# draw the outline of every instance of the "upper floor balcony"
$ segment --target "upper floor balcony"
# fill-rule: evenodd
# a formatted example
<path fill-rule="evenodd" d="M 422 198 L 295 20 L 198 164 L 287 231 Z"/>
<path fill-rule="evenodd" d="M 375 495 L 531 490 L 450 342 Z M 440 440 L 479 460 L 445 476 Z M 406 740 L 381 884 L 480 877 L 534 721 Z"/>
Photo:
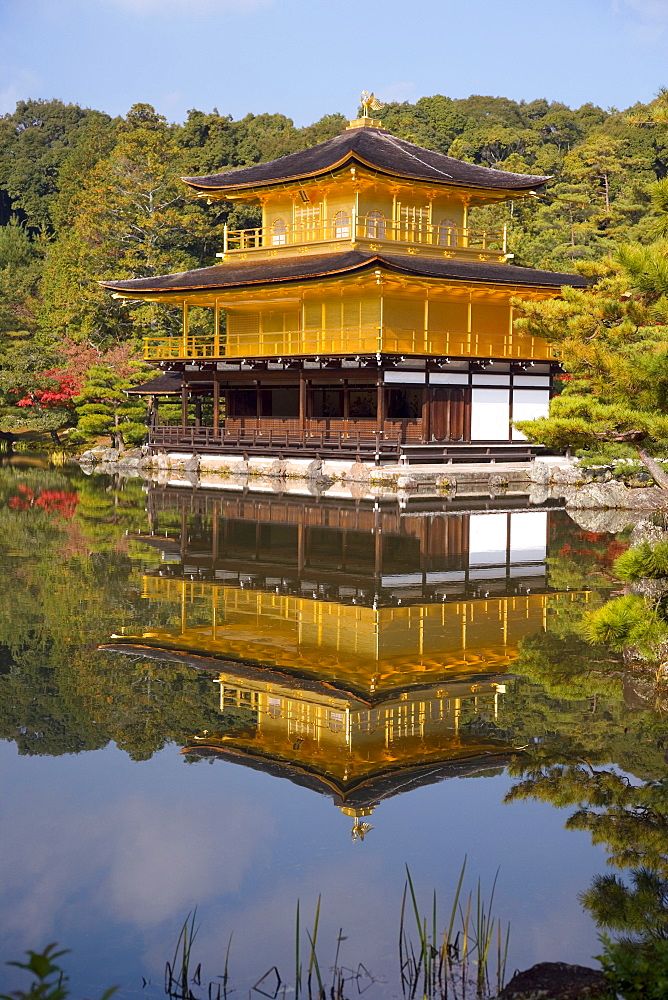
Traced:
<path fill-rule="evenodd" d="M 419 253 L 431 256 L 504 262 L 513 256 L 507 252 L 507 229 L 489 230 L 458 226 L 450 220 L 433 224 L 420 220 L 400 219 L 396 221 L 385 218 L 379 211 L 363 216 L 341 211 L 331 219 L 292 223 L 277 219 L 272 225 L 243 230 L 224 229 L 222 259 L 236 257 L 243 260 L 250 253 L 254 256 L 275 256 L 280 252 L 322 253 L 334 249 L 349 249 L 351 244 L 360 249 L 400 253 Z"/>
<path fill-rule="evenodd" d="M 513 359 L 550 360 L 555 357 L 554 348 L 545 341 L 534 337 L 517 337 L 509 330 L 504 333 L 490 333 L 419 329 L 401 329 L 390 327 L 359 327 L 342 329 L 298 330 L 253 334 L 235 333 L 172 337 L 149 337 L 144 340 L 144 358 L 150 361 L 165 361 L 186 360 L 195 361 L 305 356 L 340 356 L 360 354 L 443 355 L 470 357 L 493 357 Z"/>

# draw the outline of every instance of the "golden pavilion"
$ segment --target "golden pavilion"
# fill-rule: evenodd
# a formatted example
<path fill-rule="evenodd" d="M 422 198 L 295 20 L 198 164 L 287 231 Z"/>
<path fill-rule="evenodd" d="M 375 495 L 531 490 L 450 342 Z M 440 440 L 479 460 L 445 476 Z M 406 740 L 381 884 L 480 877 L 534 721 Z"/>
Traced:
<path fill-rule="evenodd" d="M 428 782 L 498 769 L 519 751 L 497 722 L 499 706 L 521 639 L 547 629 L 549 608 L 557 602 L 583 600 L 582 595 L 557 593 L 547 584 L 546 565 L 553 513 L 546 511 L 478 511 L 403 517 L 396 507 L 381 509 L 345 501 L 233 496 L 198 489 L 187 494 L 153 486 L 149 492 L 150 532 L 140 539 L 161 554 L 159 568 L 143 576 L 143 595 L 150 604 L 150 626 L 113 636 L 105 649 L 184 665 L 210 673 L 219 693 L 220 728 L 194 734 L 184 754 L 215 757 L 281 775 L 328 795 L 359 824 L 382 799 Z"/>
<path fill-rule="evenodd" d="M 557 296 L 562 285 L 584 286 L 581 277 L 513 265 L 505 231 L 485 231 L 471 225 L 471 210 L 536 194 L 550 177 L 516 174 L 461 161 L 395 137 L 366 113 L 336 138 L 276 160 L 183 181 L 202 199 L 261 206 L 263 224 L 256 229 L 225 230 L 219 264 L 194 271 L 101 283 L 118 296 L 167 304 L 182 313 L 180 335 L 145 339 L 145 355 L 162 373 L 136 391 L 154 398 L 148 443 L 151 450 L 336 459 L 348 457 L 369 462 L 530 457 L 532 450 L 512 421 L 545 415 L 557 361 L 545 340 L 518 334 L 513 325 L 512 297 L 534 300 Z M 160 424 L 159 400 L 171 396 L 181 397 L 181 425 Z M 191 310 L 197 308 L 198 323 L 191 329 Z"/>

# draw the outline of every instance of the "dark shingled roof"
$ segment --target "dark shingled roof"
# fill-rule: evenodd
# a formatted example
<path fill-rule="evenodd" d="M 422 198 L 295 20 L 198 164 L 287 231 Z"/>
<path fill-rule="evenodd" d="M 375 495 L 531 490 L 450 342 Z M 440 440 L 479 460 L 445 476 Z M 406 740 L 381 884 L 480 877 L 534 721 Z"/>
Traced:
<path fill-rule="evenodd" d="M 516 286 L 536 286 L 558 288 L 564 285 L 586 287 L 587 281 L 579 275 L 532 269 L 514 265 L 444 258 L 431 258 L 408 255 L 400 256 L 352 250 L 331 254 L 290 256 L 243 262 L 232 261 L 201 269 L 154 277 L 100 282 L 105 287 L 113 291 L 154 294 L 191 290 L 220 289 L 308 280 L 363 271 L 375 266 L 395 272 L 419 277 L 445 279 L 451 281 L 495 283 Z"/>
<path fill-rule="evenodd" d="M 304 177 L 312 177 L 341 166 L 350 160 L 373 167 L 385 174 L 427 181 L 486 189 L 528 191 L 544 185 L 551 177 L 545 176 L 512 173 L 465 162 L 418 146 L 392 135 L 387 130 L 365 127 L 346 131 L 339 136 L 301 151 L 267 162 L 221 173 L 197 177 L 183 177 L 186 183 L 201 192 L 268 185 Z"/>
<path fill-rule="evenodd" d="M 170 372 L 159 375 L 145 383 L 138 385 L 126 390 L 126 394 L 155 395 L 180 394 L 181 390 L 182 378 L 180 373 L 176 372 Z"/>

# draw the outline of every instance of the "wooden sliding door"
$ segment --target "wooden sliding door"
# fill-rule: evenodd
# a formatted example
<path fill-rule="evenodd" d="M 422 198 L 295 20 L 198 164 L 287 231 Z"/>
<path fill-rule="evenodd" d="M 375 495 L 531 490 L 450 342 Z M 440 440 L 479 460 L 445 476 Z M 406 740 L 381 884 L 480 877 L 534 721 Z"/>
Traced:
<path fill-rule="evenodd" d="M 431 415 L 431 436 L 434 441 L 462 441 L 467 439 L 468 425 L 469 421 L 468 417 L 470 405 L 470 391 L 466 388 L 446 386 L 435 386 L 432 390 Z"/>

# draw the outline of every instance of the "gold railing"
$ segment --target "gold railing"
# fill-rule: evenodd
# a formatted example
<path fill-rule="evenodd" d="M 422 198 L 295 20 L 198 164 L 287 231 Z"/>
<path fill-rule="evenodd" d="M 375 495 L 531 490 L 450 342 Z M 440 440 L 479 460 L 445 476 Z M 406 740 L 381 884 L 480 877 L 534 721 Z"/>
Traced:
<path fill-rule="evenodd" d="M 151 337 L 144 340 L 144 356 L 146 360 L 249 358 L 293 356 L 317 356 L 385 353 L 411 355 L 452 355 L 457 356 L 518 358 L 532 360 L 553 359 L 554 351 L 546 342 L 530 337 L 518 338 L 510 334 L 418 330 L 383 327 L 345 327 L 341 329 L 299 330 L 267 333 L 206 335 L 179 337 Z"/>
<path fill-rule="evenodd" d="M 441 224 L 416 223 L 381 219 L 371 216 L 361 216 L 307 223 L 303 222 L 242 230 L 223 230 L 223 254 L 242 252 L 261 249 L 273 249 L 294 245 L 342 240 L 351 241 L 360 239 L 422 245 L 446 251 L 450 250 L 491 251 L 498 253 L 507 253 L 507 233 L 505 227 L 501 230 L 488 230 L 458 227 Z"/>

